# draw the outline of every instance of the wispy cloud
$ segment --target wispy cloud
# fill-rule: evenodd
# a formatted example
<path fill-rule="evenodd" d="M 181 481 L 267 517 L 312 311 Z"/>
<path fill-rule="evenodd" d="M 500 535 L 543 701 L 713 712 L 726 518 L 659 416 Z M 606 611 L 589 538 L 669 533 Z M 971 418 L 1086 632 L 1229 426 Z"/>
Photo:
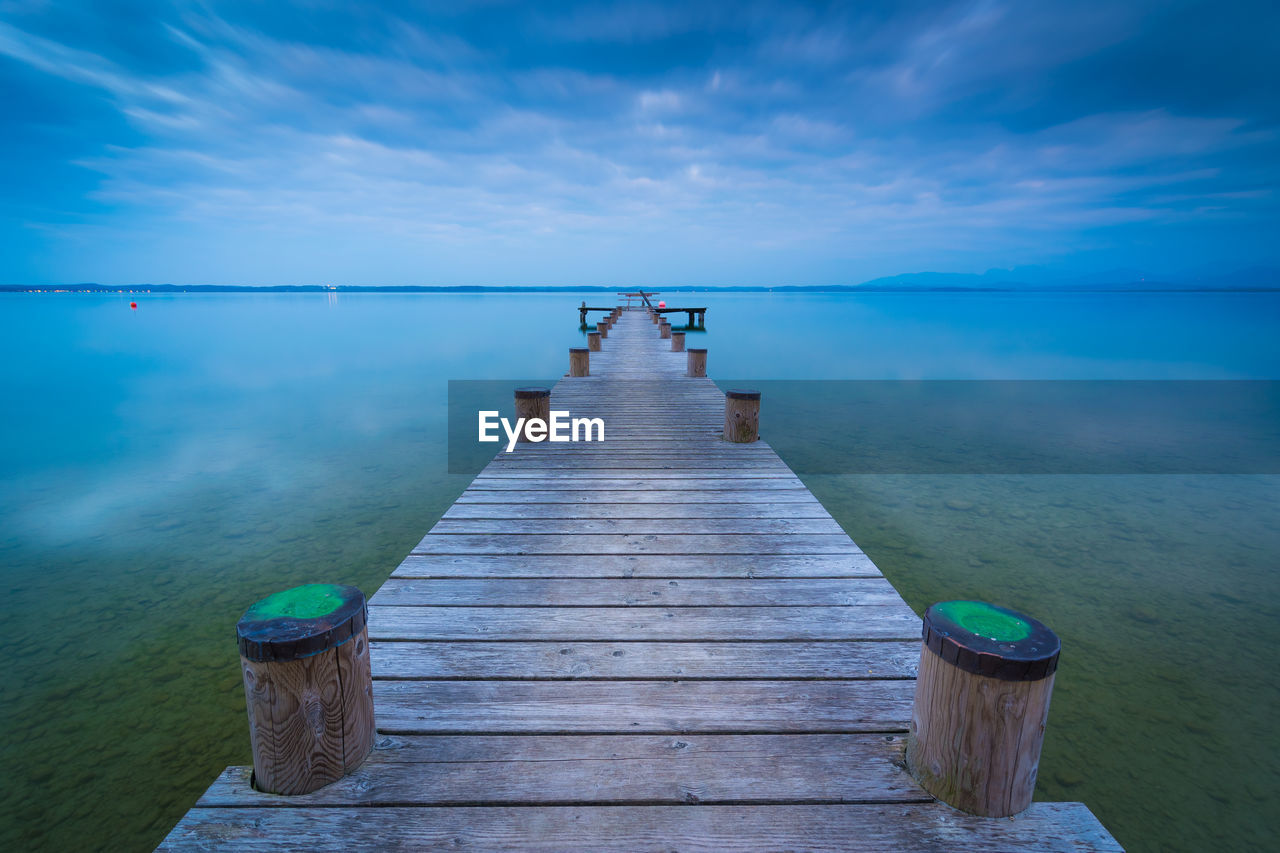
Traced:
<path fill-rule="evenodd" d="M 36 104 L 46 86 L 58 99 L 107 104 L 111 114 L 47 157 L 51 175 L 71 164 L 94 177 L 51 220 L 37 179 L 7 200 L 3 239 L 11 281 L 38 269 L 52 279 L 265 281 L 287 268 L 299 279 L 400 283 L 571 283 L 669 276 L 683 264 L 709 283 L 849 281 L 916 268 L 928 257 L 964 270 L 1057 260 L 1084 243 L 1123 253 L 1140 225 L 1145 246 L 1162 246 L 1162 228 L 1176 228 L 1177 251 L 1188 261 L 1211 262 L 1215 221 L 1264 231 L 1275 222 L 1276 133 L 1265 107 L 1228 76 L 1219 85 L 1241 89 L 1230 110 L 1193 110 L 1142 79 L 1097 81 L 1113 49 L 1151 50 L 1143 24 L 1161 31 L 1171 53 L 1194 43 L 1197 33 L 1164 23 L 1153 7 L 970 2 L 822 13 L 774 4 L 692 8 L 668 4 L 585 5 L 555 13 L 482 5 L 439 16 L 397 17 L 320 9 L 295 19 L 264 9 L 179 3 L 156 12 L 145 62 L 118 48 L 127 20 L 100 28 L 62 25 L 77 9 L 17 8 L 0 27 L 0 54 L 9 59 L 9 81 Z M 4 118 L 10 146 L 38 170 L 49 121 L 31 110 Z M 32 259 L 53 245 L 76 246 L 60 263 Z M 616 257 L 615 271 L 582 258 Z M 1198 223 L 1202 236 L 1188 244 L 1188 227 Z M 1140 249 L 1127 262 L 1150 263 Z"/>

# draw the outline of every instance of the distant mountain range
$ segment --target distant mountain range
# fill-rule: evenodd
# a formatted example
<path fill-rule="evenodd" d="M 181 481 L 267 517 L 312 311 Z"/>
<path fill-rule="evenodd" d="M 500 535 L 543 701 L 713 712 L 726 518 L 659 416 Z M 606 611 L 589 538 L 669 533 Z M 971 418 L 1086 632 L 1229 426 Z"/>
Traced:
<path fill-rule="evenodd" d="M 652 287 L 660 292 L 888 292 L 911 291 L 1063 291 L 1070 292 L 1141 291 L 1280 291 L 1280 268 L 1257 267 L 1224 274 L 1220 272 L 1157 277 L 1135 270 L 1120 269 L 1095 274 L 1067 276 L 1041 267 L 1019 267 L 1006 270 L 994 269 L 982 274 L 919 272 L 879 278 L 852 285 L 751 285 L 718 287 L 670 285 Z M 93 292 L 108 293 L 131 292 L 173 293 L 260 292 L 378 292 L 401 293 L 424 292 L 455 293 L 503 292 L 514 293 L 545 292 L 613 293 L 636 289 L 632 286 L 469 286 L 249 285 L 191 285 L 155 284 L 109 285 L 84 283 L 46 286 L 9 284 L 0 286 L 0 292 Z"/>
<path fill-rule="evenodd" d="M 830 288 L 840 290 L 1042 290 L 1087 291 L 1248 290 L 1280 290 L 1280 268 L 1256 267 L 1228 273 L 1215 272 L 1172 276 L 1156 276 L 1135 269 L 1120 269 L 1083 275 L 1065 275 L 1042 267 L 1019 267 L 1007 270 L 993 269 L 983 274 L 966 274 L 922 272 L 874 279 L 855 286 Z"/>

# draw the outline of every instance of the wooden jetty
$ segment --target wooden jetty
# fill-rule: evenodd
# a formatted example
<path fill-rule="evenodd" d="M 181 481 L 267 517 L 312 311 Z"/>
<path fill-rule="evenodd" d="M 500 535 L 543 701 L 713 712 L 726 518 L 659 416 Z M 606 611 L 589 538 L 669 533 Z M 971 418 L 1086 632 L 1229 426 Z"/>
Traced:
<path fill-rule="evenodd" d="M 705 321 L 706 307 L 660 307 L 652 302 L 650 298 L 661 295 L 657 292 L 642 291 L 619 292 L 618 295 L 626 298 L 629 307 L 632 299 L 641 299 L 641 305 L 654 314 L 662 315 L 670 313 L 678 314 L 684 312 L 687 316 L 687 327 L 691 329 L 705 327 Z M 585 324 L 588 311 L 600 310 L 607 311 L 612 309 L 588 308 L 584 302 L 580 308 L 580 323 Z"/>
<path fill-rule="evenodd" d="M 672 352 L 643 311 L 623 311 L 601 352 L 590 352 L 589 376 L 563 378 L 552 390 L 552 408 L 606 420 L 603 443 L 523 444 L 489 463 L 369 602 L 369 622 L 377 732 L 375 750 L 357 770 L 310 794 L 283 797 L 253 790 L 250 767 L 228 767 L 163 841 L 162 850 L 360 849 L 539 850 L 1120 850 L 1094 816 L 1080 803 L 1037 803 L 1012 819 L 969 816 L 933 799 L 904 768 L 904 749 L 921 646 L 921 623 L 878 570 L 765 442 L 737 444 L 721 440 L 726 398 L 709 379 L 686 377 L 686 352 Z"/>

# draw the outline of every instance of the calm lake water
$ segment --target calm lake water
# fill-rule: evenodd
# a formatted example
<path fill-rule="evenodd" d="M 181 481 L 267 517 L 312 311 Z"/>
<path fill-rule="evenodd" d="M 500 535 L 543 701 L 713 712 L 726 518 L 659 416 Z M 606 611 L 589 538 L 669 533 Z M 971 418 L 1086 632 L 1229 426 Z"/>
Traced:
<path fill-rule="evenodd" d="M 150 849 L 225 766 L 251 762 L 232 626 L 248 604 L 277 589 L 318 579 L 357 584 L 370 596 L 471 479 L 446 472 L 446 381 L 562 375 L 566 346 L 579 344 L 578 295 L 65 295 L 0 296 L 0 399 L 0 571 L 5 587 L 1 644 L 11 672 L 0 684 L 0 849 Z M 1084 800 L 1129 850 L 1268 850 L 1279 832 L 1278 701 L 1280 477 L 1273 474 L 801 474 L 804 480 L 917 611 L 945 598 L 983 598 L 1025 610 L 1059 631 L 1064 647 L 1040 772 L 1039 799 Z M 875 379 L 1280 380 L 1280 294 L 922 294 L 680 296 L 708 306 L 709 374 L 726 380 Z M 798 409 L 766 399 L 762 431 L 792 464 L 807 448 L 787 444 Z"/>

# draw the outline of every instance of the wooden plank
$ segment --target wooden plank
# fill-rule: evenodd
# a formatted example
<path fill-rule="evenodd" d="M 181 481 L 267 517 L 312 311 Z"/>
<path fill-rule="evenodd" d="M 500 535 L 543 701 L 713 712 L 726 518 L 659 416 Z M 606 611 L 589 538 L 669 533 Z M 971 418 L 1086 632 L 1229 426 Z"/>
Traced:
<path fill-rule="evenodd" d="M 371 643 L 376 677 L 384 679 L 589 679 L 632 680 L 680 678 L 699 679 L 770 679 L 777 680 L 914 678 L 920 656 L 920 640 L 905 641 L 664 643 L 660 642 L 589 642 L 585 643 L 460 641 L 429 642 L 381 641 Z"/>
<path fill-rule="evenodd" d="M 294 797 L 265 796 L 251 787 L 251 767 L 229 767 L 197 802 L 199 807 L 273 805 L 293 808 L 318 805 L 568 805 L 588 802 L 606 804 L 905 802 L 928 802 L 932 799 L 901 766 L 906 738 L 900 735 L 800 735 L 560 736 L 384 737 L 365 765 L 344 778 L 313 793 Z"/>
<path fill-rule="evenodd" d="M 967 816 L 938 803 L 914 804 L 740 805 L 668 806 L 438 807 L 193 808 L 160 844 L 159 851 L 215 850 L 259 852 L 268 838 L 273 851 L 310 851 L 320 849 L 440 850 L 495 851 L 503 850 L 564 851 L 566 846 L 608 853 L 681 850 L 720 851 L 763 851 L 794 850 L 866 853 L 963 850 L 967 853 L 1003 853 L 1022 848 L 1050 853 L 1124 853 L 1082 803 L 1036 803 L 1021 815 L 1002 821 Z"/>
<path fill-rule="evenodd" d="M 747 489 L 768 488 L 760 483 L 789 483 L 791 488 L 800 482 L 789 469 L 779 468 L 763 471 L 757 471 L 745 466 L 726 466 L 714 468 L 714 474 L 675 467 L 668 469 L 643 469 L 628 471 L 624 474 L 596 469 L 583 469 L 567 466 L 550 466 L 534 469 L 509 469 L 491 464 L 473 482 L 473 487 L 480 488 L 495 480 L 512 480 L 567 481 L 590 484 L 594 481 L 611 482 L 620 479 L 643 482 L 662 481 L 684 483 L 715 480 L 728 481 L 735 488 Z"/>
<path fill-rule="evenodd" d="M 739 490 L 710 490 L 678 487 L 674 488 L 635 490 L 536 488 L 500 490 L 467 489 L 458 499 L 457 504 L 480 503 L 525 503 L 544 504 L 559 503 L 604 504 L 616 503 L 637 504 L 721 503 L 770 505 L 784 503 L 793 503 L 822 506 L 807 490 L 799 487 L 790 489 L 773 489 L 752 493 L 745 493 Z"/>
<path fill-rule="evenodd" d="M 548 460 L 544 459 L 504 462 L 500 464 L 489 463 L 479 475 L 484 478 L 497 477 L 561 478 L 570 477 L 589 478 L 598 476 L 617 477 L 665 476 L 686 478 L 699 477 L 794 477 L 794 471 L 782 465 L 759 461 L 736 463 L 731 460 L 701 458 L 687 461 L 637 459 L 602 454 L 588 458 Z"/>
<path fill-rule="evenodd" d="M 379 731 L 392 734 L 532 734 L 825 733 L 906 732 L 915 684 L 910 680 L 752 681 L 396 681 L 374 680 L 374 692 Z"/>
<path fill-rule="evenodd" d="M 791 554 L 855 554 L 861 552 L 844 533 L 833 534 L 584 534 L 538 535 L 534 534 L 426 536 L 414 549 L 415 554 L 552 554 L 575 555 L 611 554 L 663 554 L 678 555 L 701 554 L 727 555 L 750 554 L 786 555 Z"/>
<path fill-rule="evenodd" d="M 661 555 L 647 554 L 625 555 L 592 555 L 589 560 L 570 560 L 554 555 L 441 555 L 409 554 L 391 576 L 399 578 L 472 577 L 731 578 L 830 577 L 880 577 L 881 573 L 864 553 L 835 555 L 801 555 L 743 554 L 727 558 L 721 555 Z"/>
<path fill-rule="evenodd" d="M 675 454 L 667 450 L 665 440 L 656 438 L 647 447 L 628 450 L 607 441 L 590 445 L 578 444 L 573 450 L 523 451 L 519 447 L 511 453 L 500 452 L 490 461 L 487 471 L 501 468 L 546 467 L 561 467 L 574 470 L 579 465 L 597 466 L 606 463 L 639 467 L 652 467 L 658 470 L 678 469 L 685 467 L 720 467 L 753 471 L 759 469 L 790 470 L 775 454 L 751 451 L 728 453 L 700 443 L 692 447 L 697 453 Z"/>
<path fill-rule="evenodd" d="M 621 477 L 614 471 L 612 477 L 586 478 L 478 477 L 466 491 L 522 491 L 529 489 L 544 491 L 586 491 L 598 495 L 598 490 L 613 491 L 639 491 L 698 492 L 732 490 L 739 501 L 744 494 L 752 492 L 795 490 L 807 491 L 799 479 L 792 477 L 738 478 L 706 477 L 696 476 L 683 478 L 665 474 L 660 477 Z"/>
<path fill-rule="evenodd" d="M 634 519 L 598 519 L 578 518 L 566 520 L 541 519 L 491 519 L 473 520 L 445 518 L 432 527 L 428 536 L 467 534 L 471 535 L 548 534 L 569 535 L 623 533 L 629 536 L 656 534 L 692 534 L 696 535 L 723 534 L 755 535 L 764 534 L 823 534 L 844 536 L 844 530 L 831 518 L 792 519 L 776 518 L 718 519 L 710 518 L 688 519 L 670 518 L 654 520 Z"/>
<path fill-rule="evenodd" d="M 381 587 L 370 603 L 383 606 L 522 606 L 629 607 L 633 606 L 698 607 L 760 606 L 765 605 L 797 607 L 812 606 L 901 605 L 901 598 L 884 578 L 846 579 L 455 579 L 414 580 L 391 578 Z"/>
<path fill-rule="evenodd" d="M 632 640 L 699 641 L 733 639 L 783 641 L 867 639 L 913 640 L 921 635 L 921 620 L 903 603 L 887 605 L 840 607 L 637 607 L 613 608 L 573 607 L 402 607 L 373 605 L 369 606 L 369 632 L 372 639 L 433 640 L 466 639 L 493 639 L 573 641 Z"/>
<path fill-rule="evenodd" d="M 660 504 L 620 503 L 455 503 L 445 513 L 442 519 L 592 519 L 726 519 L 831 519 L 829 515 L 817 501 L 778 503 L 697 503 L 677 502 Z"/>

